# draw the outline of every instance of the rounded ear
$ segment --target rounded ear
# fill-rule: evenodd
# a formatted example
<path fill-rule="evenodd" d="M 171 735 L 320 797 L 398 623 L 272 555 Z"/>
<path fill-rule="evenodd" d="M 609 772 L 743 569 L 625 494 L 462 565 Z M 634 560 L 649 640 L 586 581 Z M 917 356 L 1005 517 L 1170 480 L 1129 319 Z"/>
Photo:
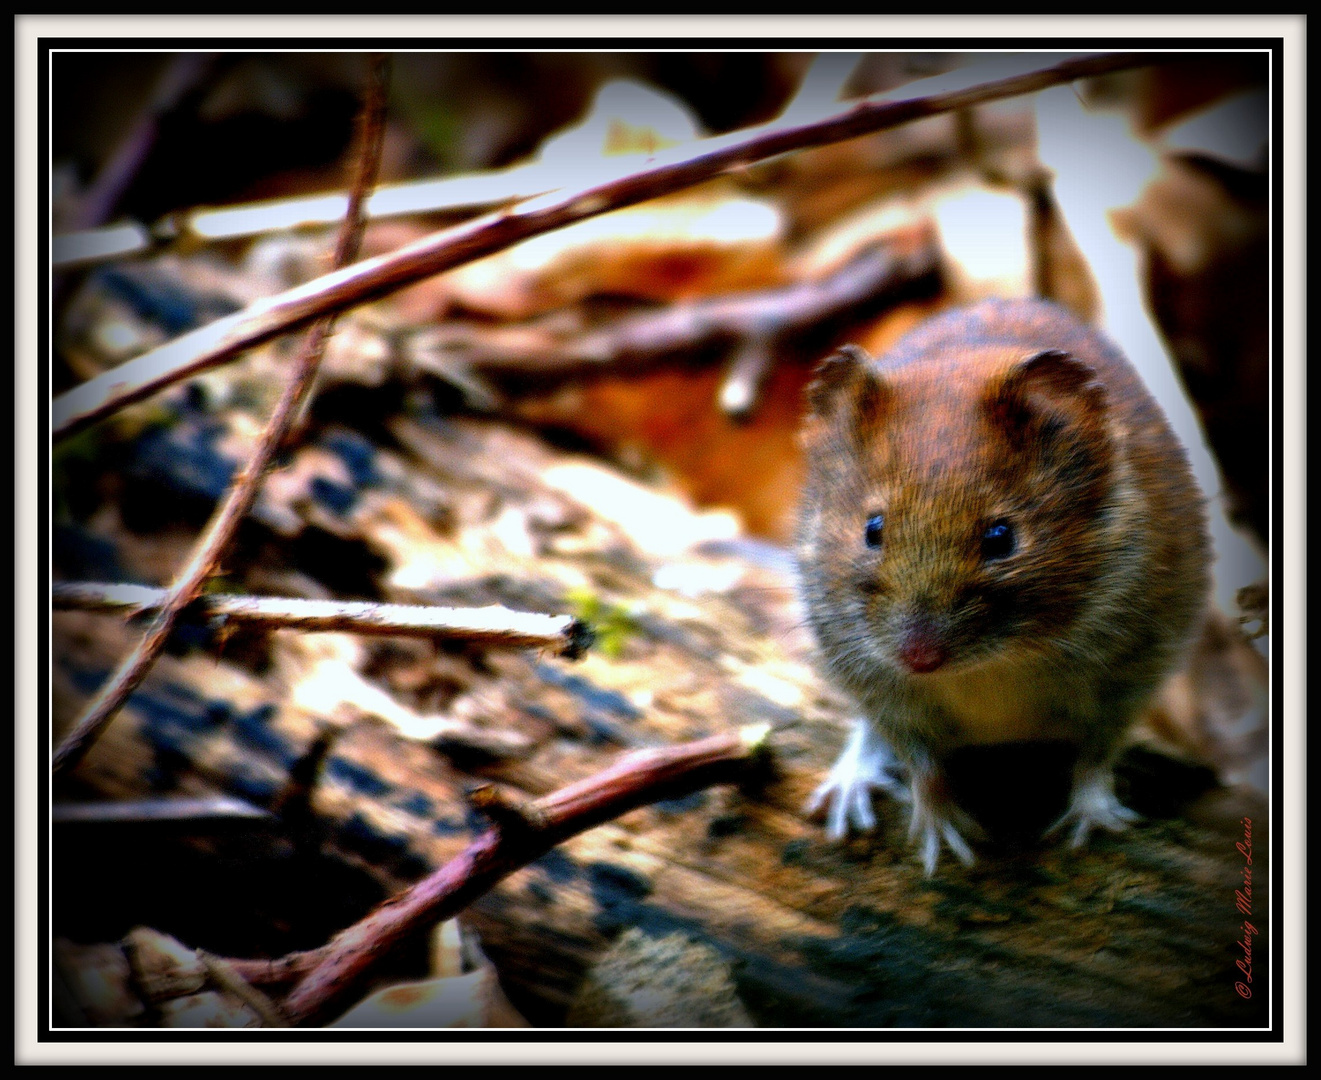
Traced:
<path fill-rule="evenodd" d="M 840 415 L 842 409 L 852 410 L 853 418 L 860 424 L 869 424 L 878 419 L 888 394 L 888 388 L 874 369 L 871 356 L 862 347 L 847 343 L 819 364 L 814 379 L 807 388 L 806 393 L 811 417 L 821 420 L 828 420 Z"/>
<path fill-rule="evenodd" d="M 1012 371 L 1011 378 L 1017 379 L 1025 388 L 1036 389 L 1044 393 L 1060 395 L 1081 395 L 1096 404 L 1104 404 L 1104 389 L 1098 380 L 1096 370 L 1085 362 L 1062 350 L 1049 349 L 1026 356 Z"/>
<path fill-rule="evenodd" d="M 1106 391 L 1092 366 L 1068 353 L 1057 349 L 1048 349 L 1026 356 L 990 387 L 986 401 L 987 408 L 993 419 L 1011 435 L 1025 434 L 1031 431 L 1053 433 L 1063 426 L 1094 429 L 1099 434 L 1102 428 L 1101 418 L 1106 406 Z"/>

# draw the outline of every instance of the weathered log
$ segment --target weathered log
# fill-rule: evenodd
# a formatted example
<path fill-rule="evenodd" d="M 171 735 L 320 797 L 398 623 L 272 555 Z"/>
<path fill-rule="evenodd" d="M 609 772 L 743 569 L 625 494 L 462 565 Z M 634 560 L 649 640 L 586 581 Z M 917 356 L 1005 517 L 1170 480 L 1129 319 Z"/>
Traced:
<path fill-rule="evenodd" d="M 69 781 L 122 797 L 160 785 L 163 767 L 282 812 L 395 889 L 454 857 L 485 826 L 463 800 L 473 780 L 493 781 L 533 799 L 601 770 L 628 748 L 666 745 L 767 721 L 776 774 L 758 790 L 719 788 L 636 810 L 562 844 L 482 897 L 464 915 L 513 998 L 536 1023 L 562 1018 L 591 964 L 629 927 L 657 937 L 678 932 L 730 961 L 740 998 L 757 1025 L 783 1027 L 1263 1027 L 1268 1001 L 1265 804 L 1252 791 L 1217 787 L 1213 775 L 1147 750 L 1132 750 L 1121 767 L 1120 794 L 1147 819 L 1122 836 L 1101 835 L 1082 853 L 1031 838 L 1064 802 L 1070 761 L 1061 747 L 1012 747 L 967 754 L 953 769 L 960 795 L 998 837 L 971 869 L 946 861 L 926 879 L 906 840 L 906 809 L 877 796 L 877 833 L 831 846 L 800 808 L 839 750 L 848 725 L 847 708 L 813 671 L 783 564 L 736 540 L 666 548 L 663 527 L 714 537 L 717 523 L 671 505 L 658 510 L 653 541 L 613 494 L 594 498 L 580 479 L 607 473 L 495 424 L 410 420 L 397 423 L 393 497 L 408 503 L 407 484 L 443 493 L 452 519 L 429 534 L 435 559 L 451 551 L 450 576 L 386 575 L 388 599 L 469 604 L 500 602 L 532 611 L 590 607 L 604 632 L 601 647 L 573 665 L 547 656 L 496 653 L 472 661 L 465 722 L 513 736 L 524 749 L 508 755 L 407 739 L 378 718 L 317 716 L 273 679 L 211 656 L 167 657 Z M 56 681 L 94 686 L 90 613 L 57 613 Z M 342 521 L 370 547 L 383 496 L 379 490 Z M 1251 915 L 1237 908 L 1244 885 L 1244 822 L 1251 819 Z M 1250 988 L 1238 966 L 1247 922 L 1256 928 Z M 465 580 L 452 569 L 471 557 L 474 570 Z"/>

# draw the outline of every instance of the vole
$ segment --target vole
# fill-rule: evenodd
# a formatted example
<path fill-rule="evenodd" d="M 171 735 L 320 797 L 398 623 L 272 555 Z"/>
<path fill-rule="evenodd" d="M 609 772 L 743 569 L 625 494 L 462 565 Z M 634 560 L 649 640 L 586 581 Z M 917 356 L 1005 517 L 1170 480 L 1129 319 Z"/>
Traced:
<path fill-rule="evenodd" d="M 829 678 L 851 696 L 861 713 L 844 750 L 807 809 L 827 808 L 827 835 L 874 827 L 871 788 L 909 796 L 898 773 L 907 770 L 912 804 L 911 830 L 928 876 L 935 870 L 942 842 L 965 864 L 974 860 L 965 836 L 977 836 L 978 826 L 951 798 L 945 767 L 948 754 L 962 746 L 1028 740 L 1065 740 L 1078 750 L 1067 811 L 1047 833 L 1070 827 L 1073 846 L 1082 846 L 1094 827 L 1118 832 L 1137 817 L 1114 794 L 1112 766 L 1122 738 L 1195 634 L 1209 590 L 1209 546 L 1203 503 L 1183 450 L 1138 375 L 1113 344 L 1056 305 L 1038 301 L 990 301 L 944 313 L 910 333 L 879 361 L 857 346 L 845 346 L 823 363 L 808 391 L 809 412 L 801 435 L 807 466 L 796 544 L 802 601 Z"/>

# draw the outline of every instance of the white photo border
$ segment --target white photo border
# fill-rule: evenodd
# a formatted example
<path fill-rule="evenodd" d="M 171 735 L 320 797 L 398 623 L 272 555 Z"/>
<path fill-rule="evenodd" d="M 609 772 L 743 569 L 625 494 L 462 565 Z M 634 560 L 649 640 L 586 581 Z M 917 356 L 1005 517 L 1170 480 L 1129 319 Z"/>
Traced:
<path fill-rule="evenodd" d="M 1274 700 L 1284 713 L 1284 743 L 1275 774 L 1289 828 L 1276 830 L 1274 882 L 1284 898 L 1282 922 L 1272 926 L 1274 941 L 1305 942 L 1302 906 L 1305 871 L 1304 673 L 1305 667 L 1304 312 L 1305 16 L 1219 16 L 516 16 L 15 16 L 16 351 L 15 356 L 15 1061 L 22 1063 L 447 1063 L 647 1063 L 816 1064 L 1149 1062 L 1153 1063 L 1278 1064 L 1304 1061 L 1305 951 L 1272 949 L 1283 978 L 1274 1014 L 1286 1037 L 1281 1043 L 1216 1041 L 1129 1042 L 1125 1041 L 1038 1041 L 1027 1031 L 1023 1041 L 908 1043 L 809 1035 L 804 1042 L 731 1038 L 693 1042 L 658 1034 L 654 1041 L 593 1038 L 458 1042 L 446 1033 L 433 1042 L 333 1041 L 322 1032 L 281 1033 L 279 1042 L 229 1041 L 223 1032 L 206 1032 L 205 1042 L 156 1039 L 148 1032 L 125 1042 L 112 1037 L 39 1043 L 37 911 L 39 811 L 34 763 L 45 759 L 34 722 L 45 679 L 38 669 L 37 633 L 43 625 L 33 582 L 39 581 L 38 515 L 43 448 L 33 403 L 39 400 L 38 325 L 38 219 L 37 164 L 43 143 L 36 124 L 39 39 L 79 39 L 113 49 L 120 38 L 129 49 L 221 38 L 260 48 L 263 40 L 343 39 L 346 49 L 364 49 L 364 42 L 419 40 L 419 44 L 490 48 L 501 39 L 542 40 L 547 48 L 593 48 L 595 40 L 643 51 L 656 39 L 682 40 L 698 51 L 707 40 L 739 40 L 756 49 L 801 49 L 797 42 L 857 40 L 862 49 L 900 38 L 979 40 L 987 47 L 1033 47 L 1033 38 L 1061 48 L 1115 47 L 1125 39 L 1281 39 L 1283 62 L 1282 204 L 1283 280 L 1276 282 L 1283 304 L 1283 389 L 1273 446 L 1282 475 L 1282 524 L 1273 571 L 1290 584 L 1287 596 L 1273 593 L 1275 671 L 1283 675 Z"/>

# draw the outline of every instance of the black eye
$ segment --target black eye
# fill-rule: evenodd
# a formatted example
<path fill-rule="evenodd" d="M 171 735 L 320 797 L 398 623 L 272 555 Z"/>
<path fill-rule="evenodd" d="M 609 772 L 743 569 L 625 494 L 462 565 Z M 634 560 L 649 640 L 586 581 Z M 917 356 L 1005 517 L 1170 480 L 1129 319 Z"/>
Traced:
<path fill-rule="evenodd" d="M 1016 545 L 1016 540 L 1013 528 L 1007 521 L 997 521 L 985 529 L 981 538 L 981 550 L 982 558 L 987 561 L 1005 558 L 1014 553 Z"/>
<path fill-rule="evenodd" d="M 878 513 L 873 515 L 867 520 L 864 534 L 867 547 L 878 548 L 882 546 L 884 523 L 884 514 Z"/>

